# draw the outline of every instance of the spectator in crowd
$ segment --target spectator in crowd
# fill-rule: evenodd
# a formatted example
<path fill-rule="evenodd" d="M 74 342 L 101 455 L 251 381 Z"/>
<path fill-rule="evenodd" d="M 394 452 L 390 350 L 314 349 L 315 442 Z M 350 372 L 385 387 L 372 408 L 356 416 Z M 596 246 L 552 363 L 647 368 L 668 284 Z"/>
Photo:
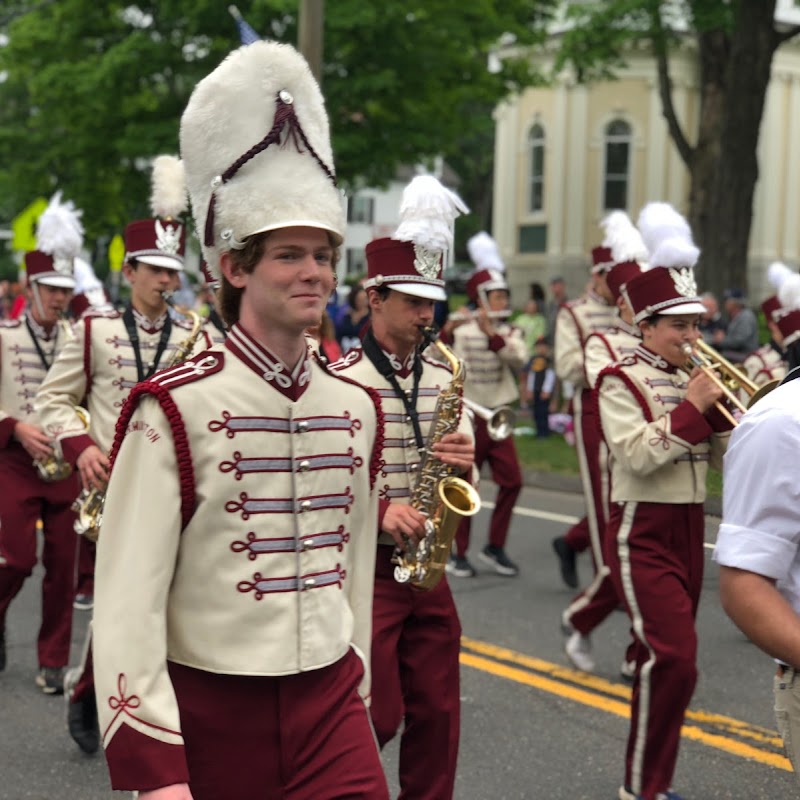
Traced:
<path fill-rule="evenodd" d="M 335 335 L 335 328 L 331 319 L 327 311 L 323 311 L 320 324 L 309 327 L 306 331 L 307 335 L 312 339 L 317 342 L 319 355 L 321 360 L 326 363 L 332 363 L 339 360 L 342 356 L 342 351 Z"/>
<path fill-rule="evenodd" d="M 521 329 L 523 333 L 526 346 L 529 352 L 533 351 L 535 343 L 542 337 L 546 337 L 547 331 L 547 321 L 544 315 L 540 311 L 540 307 L 536 300 L 532 298 L 526 302 L 523 312 L 514 319 L 514 325 Z"/>
<path fill-rule="evenodd" d="M 546 336 L 540 334 L 532 349 L 534 354 L 529 364 L 527 375 L 527 390 L 525 396 L 529 405 L 532 419 L 535 426 L 537 438 L 544 438 L 550 435 L 549 420 L 549 411 L 550 401 L 555 387 L 556 379 L 549 347 Z"/>
<path fill-rule="evenodd" d="M 701 297 L 701 301 L 707 311 L 701 316 L 699 326 L 700 333 L 705 341 L 711 343 L 717 331 L 725 332 L 727 325 L 720 311 L 718 302 L 714 294 L 710 292 L 706 292 Z"/>
<path fill-rule="evenodd" d="M 746 299 L 740 289 L 727 289 L 724 294 L 725 302 L 725 310 L 729 318 L 728 326 L 726 331 L 716 331 L 713 335 L 712 343 L 722 356 L 735 363 L 741 362 L 752 352 L 758 349 L 759 344 L 757 319 L 753 311 L 748 307 Z"/>
<path fill-rule="evenodd" d="M 558 276 L 552 279 L 550 283 L 551 300 L 547 305 L 546 311 L 547 325 L 547 335 L 549 344 L 552 347 L 554 343 L 555 327 L 555 321 L 560 307 L 568 301 L 568 295 L 565 281 L 562 277 Z"/>
<path fill-rule="evenodd" d="M 340 320 L 336 330 L 336 337 L 340 345 L 343 354 L 356 347 L 361 347 L 361 334 L 368 320 L 369 310 L 367 294 L 363 286 L 354 284 L 348 297 L 348 308 Z"/>

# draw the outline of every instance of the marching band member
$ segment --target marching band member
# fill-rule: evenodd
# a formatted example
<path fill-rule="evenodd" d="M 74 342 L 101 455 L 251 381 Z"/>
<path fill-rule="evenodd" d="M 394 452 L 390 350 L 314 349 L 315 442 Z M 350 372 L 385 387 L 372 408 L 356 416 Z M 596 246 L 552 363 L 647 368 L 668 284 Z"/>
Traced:
<path fill-rule="evenodd" d="M 123 273 L 131 287 L 131 300 L 124 312 L 87 311 L 75 326 L 75 337 L 60 353 L 36 395 L 35 404 L 44 429 L 57 439 L 67 461 L 78 468 L 84 489 L 104 489 L 108 474 L 108 457 L 121 408 L 131 388 L 165 366 L 191 332 L 188 322 L 171 320 L 163 294 L 171 285 L 173 274 L 183 269 L 185 242 L 185 227 L 178 217 L 187 207 L 183 167 L 175 156 L 160 156 L 154 162 L 152 206 L 155 218 L 131 222 L 124 231 L 126 251 Z M 68 671 L 66 689 L 70 697 L 68 727 L 75 741 L 85 752 L 93 752 L 99 747 L 91 667 L 91 650 L 85 649 L 87 658 L 80 669 Z M 76 407 L 85 404 L 92 420 L 88 432 L 76 412 Z M 87 580 L 82 587 L 83 593 L 94 592 Z M 208 344 L 203 338 L 197 348 L 202 349 Z"/>
<path fill-rule="evenodd" d="M 452 341 L 454 354 L 466 364 L 467 375 L 464 386 L 464 398 L 480 406 L 492 410 L 515 402 L 519 397 L 519 372 L 530 358 L 521 331 L 498 316 L 509 312 L 509 289 L 502 272 L 496 269 L 480 268 L 467 281 L 468 300 L 476 307 L 474 318 L 464 322 L 454 322 L 451 316 L 443 330 L 443 341 Z M 491 439 L 485 418 L 475 413 L 475 465 L 478 471 L 487 460 L 490 466 L 492 479 L 498 486 L 495 508 L 492 513 L 487 543 L 477 556 L 500 575 L 511 577 L 518 575 L 519 568 L 507 555 L 505 547 L 514 507 L 522 486 L 522 477 L 513 435 L 501 440 Z M 448 564 L 447 571 L 457 577 L 472 577 L 476 572 L 467 558 L 472 518 L 468 516 L 462 520 L 456 535 L 456 553 Z"/>
<path fill-rule="evenodd" d="M 113 788 L 139 790 L 139 800 L 242 800 L 253 797 L 312 798 L 389 798 L 367 710 L 377 495 L 371 491 L 380 458 L 381 411 L 374 393 L 325 371 L 308 353 L 304 330 L 319 319 L 333 287 L 336 253 L 345 229 L 344 209 L 335 183 L 327 119 L 321 94 L 304 59 L 291 47 L 273 42 L 257 42 L 235 51 L 196 86 L 181 122 L 181 145 L 192 201 L 209 268 L 222 274 L 220 309 L 230 329 L 226 342 L 134 388 L 118 425 L 102 535 L 98 547 L 95 658 L 101 728 Z"/>
<path fill-rule="evenodd" d="M 223 344 L 227 336 L 227 327 L 224 322 L 219 313 L 218 306 L 218 294 L 220 286 L 220 282 L 218 278 L 212 274 L 205 260 L 202 260 L 200 267 L 204 282 L 208 295 L 208 315 L 206 325 L 207 335 L 213 344 Z"/>
<path fill-rule="evenodd" d="M 601 223 L 605 231 L 604 244 L 609 247 L 614 264 L 606 274 L 606 284 L 616 306 L 616 313 L 611 327 L 603 331 L 594 331 L 588 335 L 584 348 L 584 363 L 585 383 L 588 390 L 594 392 L 600 372 L 609 364 L 630 357 L 641 344 L 641 334 L 633 322 L 633 311 L 624 293 L 626 284 L 642 271 L 640 263 L 646 263 L 647 251 L 639 233 L 626 213 L 615 210 Z M 595 666 L 590 637 L 591 632 L 613 611 L 619 606 L 620 601 L 610 577 L 604 553 L 603 533 L 609 517 L 610 478 L 607 447 L 600 440 L 594 454 L 599 461 L 594 468 L 599 476 L 599 489 L 602 495 L 591 503 L 601 516 L 597 519 L 598 537 L 591 540 L 592 554 L 596 572 L 590 585 L 576 597 L 562 615 L 562 627 L 566 636 L 565 651 L 571 663 L 580 670 L 592 672 Z M 622 664 L 621 674 L 625 680 L 632 679 L 635 668 L 632 646 Z M 590 396 L 590 408 L 596 406 L 596 397 Z"/>
<path fill-rule="evenodd" d="M 709 461 L 720 463 L 731 425 L 714 407 L 723 391 L 703 369 L 686 374 L 687 352 L 699 338 L 698 323 L 704 308 L 698 299 L 692 268 L 699 254 L 684 219 L 665 203 L 651 203 L 642 210 L 638 225 L 650 254 L 651 269 L 628 281 L 625 290 L 643 339 L 633 355 L 604 369 L 598 378 L 597 393 L 602 432 L 612 457 L 611 513 L 605 535 L 607 563 L 619 596 L 623 598 L 638 642 L 636 674 L 634 678 L 624 783 L 619 792 L 620 800 L 680 800 L 670 788 L 677 756 L 684 714 L 696 684 L 697 639 L 694 622 L 701 589 L 703 565 L 705 479 Z"/>
<path fill-rule="evenodd" d="M 584 294 L 562 306 L 556 318 L 554 357 L 554 366 L 559 379 L 574 386 L 575 393 L 571 402 L 580 474 L 586 503 L 587 514 L 563 536 L 556 537 L 551 543 L 559 559 L 562 578 L 569 588 L 577 588 L 576 555 L 591 546 L 592 541 L 599 541 L 601 521 L 603 517 L 602 490 L 598 451 L 600 440 L 594 408 L 591 402 L 591 388 L 587 385 L 584 364 L 584 348 L 590 332 L 607 330 L 614 322 L 613 298 L 606 283 L 606 273 L 614 264 L 610 248 L 602 245 L 592 249 L 591 286 Z"/>
<path fill-rule="evenodd" d="M 68 337 L 68 328 L 59 325 L 74 290 L 74 260 L 83 242 L 80 214 L 70 202 L 63 204 L 57 192 L 37 222 L 37 250 L 25 254 L 29 308 L 18 320 L 0 322 L 0 480 L 4 489 L 0 494 L 0 672 L 6 665 L 5 621 L 7 609 L 36 565 L 37 521 L 42 520 L 44 538 L 42 556 L 45 574 L 42 586 L 42 619 L 37 641 L 39 670 L 35 681 L 45 694 L 63 693 L 63 670 L 69 659 L 76 545 L 73 527 L 75 516 L 70 507 L 79 490 L 78 478 L 65 466 L 52 437 L 46 433 L 32 403 L 38 387 Z M 46 480 L 36 464 L 51 466 Z"/>
<path fill-rule="evenodd" d="M 392 557 L 395 547 L 405 550 L 405 537 L 421 538 L 424 534 L 425 515 L 410 505 L 422 454 L 434 422 L 437 399 L 453 378 L 448 366 L 423 356 L 420 349 L 427 345 L 420 330 L 433 324 L 435 303 L 446 298 L 442 274 L 442 254 L 452 248 L 452 221 L 465 207 L 432 176 L 418 176 L 407 186 L 403 196 L 401 224 L 393 238 L 375 239 L 366 246 L 368 274 L 365 284 L 369 300 L 371 327 L 364 336 L 362 348 L 349 351 L 333 370 L 379 392 L 384 411 L 385 435 L 379 486 L 379 528 L 373 609 L 372 667 L 373 680 L 371 714 L 380 748 L 393 738 L 403 721 L 399 769 L 402 800 L 447 800 L 453 796 L 460 728 L 459 661 L 461 626 L 446 576 L 429 592 L 395 581 Z M 462 412 L 458 432 L 446 433 L 434 448 L 435 457 L 462 474 L 470 469 L 475 454 L 469 418 Z"/>
<path fill-rule="evenodd" d="M 720 594 L 724 610 L 750 640 L 778 661 L 773 684 L 775 718 L 786 752 L 792 763 L 796 778 L 800 779 L 800 719 L 798 697 L 800 686 L 800 595 L 798 579 L 800 560 L 797 532 L 800 528 L 800 500 L 793 479 L 800 436 L 800 380 L 789 380 L 756 403 L 742 418 L 731 438 L 724 465 L 724 511 L 713 557 L 720 565 Z M 790 343 L 800 340 L 800 275 L 785 268 L 788 274 L 775 282 L 770 267 L 770 279 L 777 287 L 782 313 L 780 320 L 782 332 Z"/>

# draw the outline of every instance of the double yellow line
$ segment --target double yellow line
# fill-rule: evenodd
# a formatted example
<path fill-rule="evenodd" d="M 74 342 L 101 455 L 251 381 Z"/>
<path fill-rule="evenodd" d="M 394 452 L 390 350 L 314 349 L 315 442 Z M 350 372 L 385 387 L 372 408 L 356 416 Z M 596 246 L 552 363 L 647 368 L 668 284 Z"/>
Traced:
<path fill-rule="evenodd" d="M 489 643 L 462 636 L 460 661 L 463 665 L 552 694 L 628 719 L 631 690 L 626 686 Z M 784 754 L 780 737 L 775 731 L 711 712 L 687 710 L 681 736 L 737 756 L 753 760 L 769 766 L 787 771 L 792 771 L 791 763 Z"/>

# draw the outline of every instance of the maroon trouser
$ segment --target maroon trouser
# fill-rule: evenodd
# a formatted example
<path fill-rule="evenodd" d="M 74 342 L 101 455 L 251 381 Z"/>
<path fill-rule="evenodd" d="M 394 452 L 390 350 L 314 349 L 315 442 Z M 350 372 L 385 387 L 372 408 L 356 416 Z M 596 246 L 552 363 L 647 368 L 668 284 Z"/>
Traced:
<path fill-rule="evenodd" d="M 405 722 L 400 747 L 400 800 L 449 800 L 453 795 L 460 731 L 459 658 L 461 627 L 453 598 L 445 575 L 433 590 L 423 591 L 396 582 L 393 577 L 394 566 L 389 562 L 394 547 L 380 545 L 378 550 L 373 608 L 371 714 L 378 742 L 381 748 L 396 735 L 401 722 Z"/>
<path fill-rule="evenodd" d="M 68 663 L 71 636 L 77 538 L 73 528 L 75 516 L 70 507 L 81 489 L 77 475 L 52 483 L 42 481 L 32 463 L 31 456 L 15 441 L 0 452 L 0 553 L 0 628 L 4 627 L 7 610 L 36 564 L 37 546 L 36 523 L 41 518 L 44 536 L 41 558 L 44 571 L 42 586 L 42 619 L 37 642 L 39 664 L 43 667 L 62 667 Z"/>
<path fill-rule="evenodd" d="M 612 578 L 627 607 L 635 634 L 640 642 L 631 705 L 631 724 L 627 748 L 625 782 L 642 800 L 654 800 L 657 793 L 669 790 L 677 759 L 682 723 L 697 680 L 697 638 L 694 624 L 701 590 L 704 562 L 704 517 L 702 504 L 629 503 L 613 504 L 607 532 L 607 556 Z"/>
<path fill-rule="evenodd" d="M 169 670 L 179 709 L 193 800 L 346 800 L 389 800 L 388 789 L 366 706 L 356 691 L 363 676 L 363 664 L 351 649 L 340 661 L 321 669 L 279 677 L 250 677 L 216 674 L 170 663 Z"/>
<path fill-rule="evenodd" d="M 504 548 L 515 504 L 522 487 L 522 478 L 513 435 L 501 441 L 494 441 L 488 436 L 486 420 L 475 415 L 475 465 L 479 470 L 487 460 L 490 466 L 492 480 L 499 486 L 489 530 L 489 544 L 499 548 Z M 456 534 L 456 549 L 458 557 L 465 557 L 469 546 L 472 516 L 467 516 L 462 519 Z"/>
<path fill-rule="evenodd" d="M 84 536 L 80 536 L 79 539 L 77 572 L 77 579 L 75 591 L 76 594 L 93 595 L 94 583 L 94 573 L 96 553 L 96 545 Z"/>

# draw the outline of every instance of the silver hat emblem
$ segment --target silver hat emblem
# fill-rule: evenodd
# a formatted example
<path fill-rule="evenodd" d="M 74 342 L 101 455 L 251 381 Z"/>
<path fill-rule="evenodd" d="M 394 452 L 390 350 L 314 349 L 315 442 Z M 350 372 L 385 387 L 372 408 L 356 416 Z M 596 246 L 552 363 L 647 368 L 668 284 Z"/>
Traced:
<path fill-rule="evenodd" d="M 697 297 L 697 286 L 694 277 L 693 269 L 687 268 L 681 268 L 679 269 L 670 269 L 670 270 L 677 293 L 684 297 Z"/>
<path fill-rule="evenodd" d="M 170 255 L 177 255 L 180 247 L 181 225 L 179 224 L 162 223 L 159 219 L 155 219 L 156 243 L 156 247 L 161 251 Z"/>
<path fill-rule="evenodd" d="M 430 280 L 437 278 L 439 272 L 440 260 L 440 253 L 423 248 L 419 245 L 414 245 L 414 251 L 415 257 L 414 266 L 417 272 L 424 277 Z"/>

